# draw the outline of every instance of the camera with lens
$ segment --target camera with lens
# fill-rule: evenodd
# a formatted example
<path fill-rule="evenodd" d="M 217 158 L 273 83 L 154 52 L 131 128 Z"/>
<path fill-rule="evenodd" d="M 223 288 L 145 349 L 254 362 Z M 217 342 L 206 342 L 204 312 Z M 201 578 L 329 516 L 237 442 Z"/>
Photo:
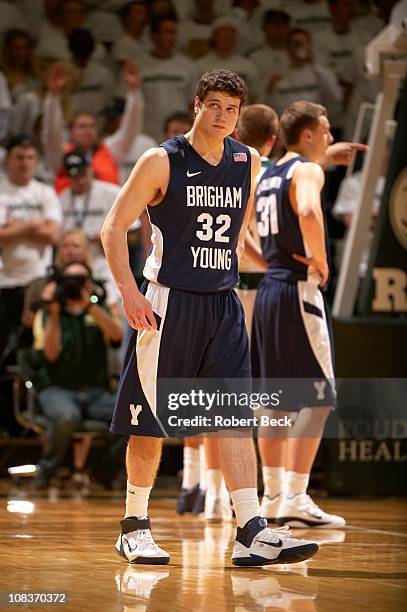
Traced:
<path fill-rule="evenodd" d="M 83 290 L 86 285 L 90 286 L 90 300 L 93 304 L 104 302 L 106 294 L 103 284 L 93 279 L 91 269 L 83 262 L 69 262 L 56 271 L 50 279 L 55 282 L 57 286 L 52 301 L 58 301 L 61 305 L 65 304 L 66 300 L 79 301 L 83 300 Z M 87 270 L 83 273 L 70 273 L 68 268 L 77 263 L 83 268 Z"/>

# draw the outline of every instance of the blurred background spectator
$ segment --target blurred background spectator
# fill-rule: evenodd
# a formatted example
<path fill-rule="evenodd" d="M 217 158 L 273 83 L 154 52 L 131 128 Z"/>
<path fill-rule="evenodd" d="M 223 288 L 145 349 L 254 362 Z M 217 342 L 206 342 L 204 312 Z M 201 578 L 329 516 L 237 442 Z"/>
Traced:
<path fill-rule="evenodd" d="M 96 178 L 119 185 L 119 169 L 142 126 L 143 100 L 140 90 L 140 81 L 138 72 L 134 64 L 129 62 L 124 65 L 123 72 L 123 77 L 128 89 L 125 111 L 120 125 L 115 133 L 109 140 L 109 146 L 98 140 L 97 118 L 93 112 L 78 110 L 73 116 L 70 123 L 69 141 L 65 144 L 65 122 L 61 100 L 61 93 L 70 81 L 70 77 L 67 73 L 64 66 L 60 64 L 54 64 L 51 68 L 48 75 L 48 90 L 44 100 L 42 128 L 42 137 L 44 152 L 57 175 L 56 188 L 58 192 L 70 184 L 62 165 L 63 154 L 77 146 L 92 154 L 92 165 Z"/>
<path fill-rule="evenodd" d="M 54 190 L 34 179 L 37 161 L 37 150 L 32 138 L 22 135 L 16 135 L 6 143 L 5 176 L 0 179 L 0 239 L 2 266 L 0 273 L 0 358 L 2 366 L 13 357 L 21 335 L 20 324 L 24 301 L 24 293 L 27 285 L 37 278 L 45 276 L 48 268 L 52 261 L 52 245 L 58 242 L 62 218 L 60 205 Z"/>
<path fill-rule="evenodd" d="M 256 65 L 248 58 L 236 52 L 238 37 L 238 26 L 235 18 L 224 16 L 216 20 L 212 27 L 212 32 L 211 41 L 212 51 L 205 55 L 197 61 L 198 72 L 202 73 L 210 69 L 225 68 L 233 71 L 237 73 L 247 82 L 249 89 L 249 97 L 251 101 L 255 101 L 258 90 L 258 84 L 259 76 Z"/>
<path fill-rule="evenodd" d="M 148 19 L 148 7 L 146 2 L 142 0 L 135 0 L 137 1 L 127 2 L 120 11 L 120 16 L 124 32 L 114 43 L 112 50 L 112 57 L 120 64 L 128 60 L 132 60 L 136 61 L 139 57 L 147 52 L 151 46 L 151 42 L 149 38 L 147 29 Z"/>
<path fill-rule="evenodd" d="M 162 127 L 167 116 L 173 112 L 180 111 L 187 112 L 193 105 L 197 77 L 198 73 L 194 64 L 191 60 L 176 50 L 177 45 L 178 27 L 176 17 L 172 14 L 160 17 L 155 17 L 151 23 L 151 37 L 153 44 L 151 52 L 141 58 L 139 63 L 141 72 L 142 84 L 146 107 L 144 126 L 144 132 L 159 142 L 163 140 Z"/>

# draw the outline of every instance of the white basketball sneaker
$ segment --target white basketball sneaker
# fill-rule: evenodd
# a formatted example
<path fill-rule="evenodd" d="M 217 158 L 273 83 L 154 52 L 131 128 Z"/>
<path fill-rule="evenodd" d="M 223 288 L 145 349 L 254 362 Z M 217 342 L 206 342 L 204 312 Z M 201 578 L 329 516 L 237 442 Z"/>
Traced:
<path fill-rule="evenodd" d="M 121 521 L 121 526 L 122 530 L 115 545 L 116 552 L 129 563 L 140 564 L 164 565 L 169 563 L 170 557 L 167 552 L 156 545 L 151 534 L 151 526 L 149 518 L 128 517 Z"/>
<path fill-rule="evenodd" d="M 260 513 L 261 517 L 266 518 L 268 523 L 278 523 L 278 519 L 281 505 L 284 495 L 282 493 L 278 493 L 278 494 L 272 497 L 267 495 L 263 495 L 260 509 Z"/>
<path fill-rule="evenodd" d="M 343 517 L 325 512 L 320 508 L 315 503 L 307 493 L 300 493 L 292 497 L 285 496 L 282 501 L 281 505 L 279 509 L 278 523 L 288 525 L 292 527 L 340 528 L 345 526 L 346 522 Z"/>
<path fill-rule="evenodd" d="M 264 518 L 254 517 L 242 528 L 238 527 L 232 555 L 232 564 L 239 566 L 259 566 L 280 563 L 293 563 L 305 560 L 315 555 L 319 548 L 316 542 L 291 538 L 289 529 L 285 527 L 274 529 L 267 528 L 267 522 Z"/>
<path fill-rule="evenodd" d="M 233 515 L 229 494 L 217 497 L 211 492 L 207 490 L 205 501 L 204 518 L 207 523 L 215 523 L 228 522 L 232 521 Z"/>

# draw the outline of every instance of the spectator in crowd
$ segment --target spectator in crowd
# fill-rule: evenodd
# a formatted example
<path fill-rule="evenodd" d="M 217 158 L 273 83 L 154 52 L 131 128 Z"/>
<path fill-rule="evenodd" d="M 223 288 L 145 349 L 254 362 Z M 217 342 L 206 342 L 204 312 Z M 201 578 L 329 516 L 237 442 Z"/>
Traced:
<path fill-rule="evenodd" d="M 361 41 L 365 45 L 383 29 L 388 21 L 389 13 L 380 10 L 380 6 L 386 4 L 390 7 L 394 2 L 394 0 L 389 0 L 387 3 L 383 0 L 379 0 L 379 2 L 366 3 L 356 2 L 354 9 L 354 17 L 352 25 L 354 29 L 358 32 Z M 373 8 L 377 8 L 375 12 L 373 12 Z"/>
<path fill-rule="evenodd" d="M 72 55 L 71 60 L 74 70 L 74 75 L 70 87 L 69 101 L 70 105 L 69 109 L 71 113 L 82 112 L 91 112 L 97 115 L 108 103 L 114 96 L 117 88 L 117 84 L 110 69 L 92 59 L 95 43 L 92 35 L 88 30 L 79 28 L 71 31 L 68 39 L 69 49 Z"/>
<path fill-rule="evenodd" d="M 123 34 L 123 29 L 119 14 L 126 0 L 86 0 L 88 10 L 85 18 L 84 27 L 91 31 L 96 41 L 101 43 L 109 50 L 114 42 Z"/>
<path fill-rule="evenodd" d="M 224 68 L 237 73 L 245 80 L 249 88 L 249 95 L 251 100 L 256 99 L 259 81 L 259 77 L 257 69 L 255 65 L 251 60 L 236 52 L 238 36 L 238 30 L 236 20 L 231 17 L 224 16 L 219 18 L 214 22 L 211 43 L 212 43 L 213 51 L 207 54 L 196 62 L 199 72 L 203 73 L 210 69 Z"/>
<path fill-rule="evenodd" d="M 75 149 L 65 155 L 64 162 L 64 167 L 67 175 L 70 179 L 71 185 L 60 194 L 63 218 L 63 226 L 65 230 L 76 228 L 82 230 L 89 241 L 93 276 L 98 280 L 111 283 L 113 289 L 113 282 L 100 241 L 100 234 L 103 223 L 120 189 L 117 185 L 95 179 L 91 163 L 91 155 L 80 149 Z M 118 302 L 119 298 L 117 292 L 113 302 Z"/>
<path fill-rule="evenodd" d="M 176 51 L 177 39 L 177 22 L 173 14 L 153 19 L 151 25 L 151 36 L 153 43 L 153 48 L 151 52 L 140 60 L 140 65 L 142 84 L 146 105 L 144 132 L 159 142 L 163 140 L 162 126 L 166 117 L 173 112 L 178 111 L 187 112 L 192 105 L 195 91 L 196 69 L 192 61 Z"/>
<path fill-rule="evenodd" d="M 177 18 L 176 10 L 174 4 L 171 0 L 150 0 L 149 5 L 149 14 L 150 20 L 154 20 L 156 18 L 160 18 L 166 16 L 171 15 Z"/>
<path fill-rule="evenodd" d="M 238 42 L 237 51 L 243 55 L 247 55 L 263 45 L 263 41 L 262 33 L 259 26 L 257 14 L 256 10 L 260 4 L 259 0 L 234 0 L 231 15 L 236 21 L 238 33 Z"/>
<path fill-rule="evenodd" d="M 166 140 L 173 137 L 178 135 L 187 133 L 191 129 L 193 122 L 192 115 L 188 113 L 180 112 L 175 112 L 167 117 L 164 123 L 164 139 Z"/>
<path fill-rule="evenodd" d="M 46 15 L 47 19 L 43 21 L 38 33 L 38 43 L 35 49 L 35 55 L 47 61 L 64 60 L 69 60 L 70 56 L 69 43 L 68 42 L 70 33 L 75 29 L 84 27 L 86 12 L 86 3 L 82 0 L 62 0 L 56 4 L 53 2 L 45 4 Z M 92 59 L 102 62 L 105 58 L 105 51 L 101 44 L 96 44 Z"/>
<path fill-rule="evenodd" d="M 12 29 L 7 31 L 4 38 L 2 56 L 2 70 L 7 80 L 13 104 L 13 109 L 10 129 L 11 133 L 32 133 L 34 124 L 40 113 L 40 107 L 39 92 L 40 82 L 34 66 L 33 55 L 33 43 L 31 37 L 25 30 L 17 29 Z"/>
<path fill-rule="evenodd" d="M 121 320 L 111 313 L 93 280 L 91 269 L 82 261 L 72 261 L 62 266 L 54 280 L 47 284 L 42 293 L 43 307 L 38 311 L 34 324 L 34 349 L 39 352 L 36 360 L 34 382 L 41 410 L 47 419 L 47 442 L 37 468 L 36 487 L 46 486 L 57 468 L 62 465 L 73 433 L 84 419 L 104 421 L 108 427 L 112 414 L 116 396 L 108 390 L 108 345 L 120 345 L 122 337 Z M 109 436 L 108 451 L 98 476 L 108 485 L 119 467 L 126 440 Z"/>
<path fill-rule="evenodd" d="M 283 11 L 275 10 L 269 10 L 264 14 L 263 21 L 263 30 L 265 38 L 265 45 L 252 53 L 249 57 L 257 67 L 262 87 L 262 92 L 258 95 L 262 101 L 267 99 L 267 90 L 271 79 L 271 85 L 275 74 L 283 74 L 290 64 L 290 58 L 287 51 L 287 47 L 290 30 L 290 18 L 288 14 Z"/>
<path fill-rule="evenodd" d="M 355 82 L 357 70 L 354 57 L 359 57 L 358 52 L 363 43 L 357 31 L 352 27 L 353 11 L 353 0 L 329 0 L 329 7 L 332 19 L 330 27 L 321 31 L 315 35 L 314 45 L 317 61 L 332 70 L 336 76 L 343 90 L 343 104 L 328 104 L 328 110 L 332 129 L 335 140 L 340 138 L 342 134 L 344 115 L 349 103 Z"/>
<path fill-rule="evenodd" d="M 197 59 L 203 56 L 210 51 L 210 41 L 212 34 L 212 27 L 215 17 L 215 0 L 197 0 L 195 3 L 195 9 L 192 18 L 181 22 L 179 26 L 179 49 L 184 53 L 193 59 Z"/>
<path fill-rule="evenodd" d="M 349 229 L 354 215 L 360 205 L 362 192 L 362 171 L 360 170 L 345 178 L 340 185 L 339 192 L 332 210 L 332 215 L 340 221 L 342 221 L 347 229 Z M 378 178 L 371 210 L 371 224 L 369 229 L 366 243 L 366 247 L 362 255 L 359 267 L 359 276 L 364 277 L 367 271 L 369 254 L 374 234 L 374 226 L 379 213 L 383 193 L 385 185 L 385 172 L 387 168 L 388 159 L 388 155 L 386 155 L 383 171 L 383 175 Z"/>
<path fill-rule="evenodd" d="M 0 141 L 4 139 L 7 135 L 9 131 L 10 125 L 10 120 L 12 113 L 12 101 L 6 78 L 2 72 L 0 72 Z"/>
<path fill-rule="evenodd" d="M 287 10 L 291 16 L 294 27 L 306 30 L 313 36 L 320 31 L 330 27 L 331 17 L 327 3 L 327 0 L 293 0 L 288 3 L 283 4 L 287 6 Z"/>
<path fill-rule="evenodd" d="M 15 28 L 27 30 L 27 23 L 26 23 L 22 13 L 17 6 L 9 2 L 5 1 L 0 1 L 0 49 L 2 45 L 5 33 L 10 29 Z"/>
<path fill-rule="evenodd" d="M 5 169 L 6 175 L 0 179 L 0 240 L 2 263 L 0 274 L 0 353 L 3 363 L 9 354 L 13 352 L 17 343 L 24 300 L 24 292 L 27 285 L 37 278 L 45 276 L 48 267 L 52 261 L 52 245 L 58 241 L 62 216 L 59 202 L 53 189 L 39 182 L 34 179 L 37 161 L 37 150 L 33 139 L 27 136 L 17 135 L 10 139 L 6 145 Z"/>
<path fill-rule="evenodd" d="M 291 102 L 302 100 L 326 105 L 330 102 L 340 104 L 342 100 L 342 91 L 333 72 L 326 67 L 322 66 L 314 61 L 310 35 L 305 30 L 293 29 L 289 35 L 287 48 L 290 60 L 290 67 L 284 71 L 274 74 L 269 79 L 267 93 L 267 103 L 275 109 L 279 115 Z"/>
<path fill-rule="evenodd" d="M 102 180 L 116 184 L 120 183 L 119 171 L 136 136 L 141 131 L 144 102 L 140 90 L 140 80 L 138 71 L 135 65 L 128 62 L 123 66 L 123 77 L 129 91 L 127 96 L 125 111 L 119 128 L 109 141 L 108 145 L 102 142 L 98 142 L 97 121 L 93 113 L 86 113 L 78 112 L 70 122 L 70 143 L 64 144 L 64 129 L 65 125 L 61 103 L 61 95 L 69 80 L 64 66 L 57 64 L 51 67 L 48 77 L 48 91 L 44 101 L 42 127 L 42 139 L 44 151 L 47 159 L 57 175 L 56 188 L 59 192 L 69 185 L 69 178 L 62 166 L 63 154 L 77 147 L 81 148 L 92 153 L 92 165 L 96 179 Z"/>
<path fill-rule="evenodd" d="M 137 0 L 126 3 L 121 9 L 120 14 L 124 32 L 115 42 L 112 49 L 112 57 L 120 64 L 128 60 L 132 60 L 136 61 L 149 50 L 150 42 L 146 32 L 146 26 L 148 22 L 148 8 L 145 0 Z"/>
<path fill-rule="evenodd" d="M 41 296 L 43 290 L 50 280 L 51 269 L 55 272 L 65 264 L 72 261 L 81 261 L 91 267 L 91 257 L 90 253 L 89 242 L 82 230 L 76 228 L 63 232 L 57 248 L 53 267 L 49 269 L 49 273 L 44 277 L 35 279 L 27 287 L 24 294 L 24 305 L 22 315 L 22 322 L 25 328 L 31 330 L 35 316 L 41 305 Z"/>

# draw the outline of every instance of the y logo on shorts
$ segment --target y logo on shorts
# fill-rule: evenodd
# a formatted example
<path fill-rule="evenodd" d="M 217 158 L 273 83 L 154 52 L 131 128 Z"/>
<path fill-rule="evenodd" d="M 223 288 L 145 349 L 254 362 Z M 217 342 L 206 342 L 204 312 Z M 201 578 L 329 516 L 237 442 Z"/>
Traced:
<path fill-rule="evenodd" d="M 314 383 L 314 387 L 317 393 L 317 400 L 324 400 L 325 398 L 325 393 L 326 381 L 315 381 Z"/>
<path fill-rule="evenodd" d="M 135 425 L 135 426 L 139 424 L 138 420 L 138 416 L 142 410 L 142 406 L 140 405 L 135 406 L 134 404 L 130 404 L 129 408 L 131 413 L 131 425 Z"/>

